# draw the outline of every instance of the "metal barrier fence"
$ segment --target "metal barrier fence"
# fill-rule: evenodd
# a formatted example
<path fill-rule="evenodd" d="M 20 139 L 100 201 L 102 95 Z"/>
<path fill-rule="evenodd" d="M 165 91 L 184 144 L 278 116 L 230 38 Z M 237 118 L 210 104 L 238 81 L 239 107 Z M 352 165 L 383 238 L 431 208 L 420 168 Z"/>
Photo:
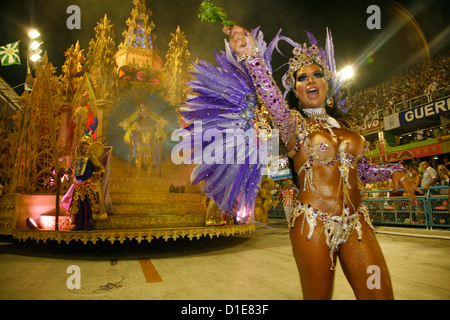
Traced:
<path fill-rule="evenodd" d="M 449 186 L 439 186 L 430 188 L 423 196 L 416 196 L 416 207 L 413 206 L 407 197 L 403 196 L 390 197 L 390 193 L 394 190 L 386 190 L 366 191 L 368 196 L 364 198 L 363 202 L 368 206 L 370 216 L 374 225 L 383 225 L 406 226 L 423 227 L 428 229 L 437 228 L 450 228 L 449 191 Z M 278 202 L 277 206 L 269 211 L 269 218 L 285 218 L 283 206 L 281 201 L 276 196 L 272 199 Z M 403 192 L 403 189 L 398 190 Z"/>
<path fill-rule="evenodd" d="M 374 226 L 375 225 L 417 226 L 429 229 L 434 227 L 439 228 L 445 228 L 450 227 L 450 212 L 448 202 L 448 192 L 449 186 L 438 186 L 434 187 L 430 187 L 428 191 L 422 196 L 416 196 L 416 207 L 413 206 L 407 197 L 403 196 L 390 197 L 390 193 L 394 190 L 386 190 L 366 191 L 368 195 L 363 201 L 367 206 Z M 372 194 L 377 196 L 370 196 Z"/>

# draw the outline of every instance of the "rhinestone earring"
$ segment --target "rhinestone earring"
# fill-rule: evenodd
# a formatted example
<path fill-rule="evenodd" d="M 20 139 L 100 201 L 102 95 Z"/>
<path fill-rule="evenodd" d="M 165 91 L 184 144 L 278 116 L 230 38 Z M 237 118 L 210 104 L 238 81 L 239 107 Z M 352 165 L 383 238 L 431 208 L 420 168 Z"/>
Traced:
<path fill-rule="evenodd" d="M 333 107 L 334 102 L 333 98 L 329 98 L 327 95 L 327 99 L 326 102 L 329 107 Z"/>

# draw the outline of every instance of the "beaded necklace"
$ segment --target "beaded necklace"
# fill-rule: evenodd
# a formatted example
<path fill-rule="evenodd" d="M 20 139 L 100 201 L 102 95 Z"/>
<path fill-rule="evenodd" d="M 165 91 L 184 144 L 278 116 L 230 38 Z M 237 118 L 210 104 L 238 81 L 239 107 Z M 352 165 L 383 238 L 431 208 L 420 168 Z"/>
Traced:
<path fill-rule="evenodd" d="M 301 110 L 310 118 L 316 119 L 319 120 L 325 119 L 328 116 L 326 112 L 325 108 L 310 108 Z"/>
<path fill-rule="evenodd" d="M 310 134 L 314 132 L 318 132 L 324 129 L 328 129 L 328 130 L 333 137 L 335 137 L 335 135 L 331 128 L 340 128 L 339 123 L 333 118 L 327 114 L 325 108 L 309 108 L 301 110 L 308 116 L 308 118 L 314 120 L 311 122 L 305 122 L 305 128 L 308 132 Z"/>

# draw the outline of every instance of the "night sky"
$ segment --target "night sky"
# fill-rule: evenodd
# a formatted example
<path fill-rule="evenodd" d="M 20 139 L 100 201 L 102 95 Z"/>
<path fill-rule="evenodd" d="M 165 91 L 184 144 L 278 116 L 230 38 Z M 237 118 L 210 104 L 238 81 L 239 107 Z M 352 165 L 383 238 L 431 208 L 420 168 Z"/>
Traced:
<path fill-rule="evenodd" d="M 427 55 L 424 49 L 427 45 L 431 58 L 449 49 L 450 39 L 449 6 L 447 0 L 407 1 L 340 1 L 266 0 L 214 0 L 215 4 L 225 9 L 231 18 L 247 28 L 261 27 L 268 43 L 281 27 L 282 34 L 302 43 L 307 41 L 305 30 L 312 32 L 323 45 L 326 27 L 330 28 L 333 34 L 338 70 L 350 64 L 357 64 L 356 77 L 357 82 L 351 90 L 358 91 L 376 84 L 426 59 Z M 64 59 L 64 52 L 78 40 L 87 55 L 89 40 L 94 37 L 94 27 L 106 13 L 114 26 L 117 46 L 123 39 L 122 33 L 127 27 L 125 23 L 134 6 L 131 0 L 15 0 L 2 7 L 0 14 L 0 46 L 20 40 L 22 65 L 0 67 L 0 75 L 21 94 L 26 73 L 26 48 L 28 44 L 28 31 L 31 25 L 40 31 L 44 50 L 48 51 L 49 59 L 60 74 Z M 164 61 L 172 35 L 178 26 L 185 32 L 192 61 L 196 59 L 214 62 L 214 49 L 222 51 L 224 37 L 219 24 L 202 23 L 197 16 L 201 0 L 147 0 L 147 6 L 153 13 L 150 19 L 155 23 L 156 47 Z M 81 30 L 69 30 L 65 23 L 71 14 L 66 13 L 68 5 L 78 5 L 81 10 Z M 369 29 L 366 24 L 371 15 L 366 9 L 372 4 L 380 7 L 381 29 Z M 274 70 L 283 65 L 291 54 L 292 48 L 283 43 L 279 46 L 285 57 L 275 52 L 273 62 Z M 277 81 L 286 70 L 284 66 L 274 74 Z"/>

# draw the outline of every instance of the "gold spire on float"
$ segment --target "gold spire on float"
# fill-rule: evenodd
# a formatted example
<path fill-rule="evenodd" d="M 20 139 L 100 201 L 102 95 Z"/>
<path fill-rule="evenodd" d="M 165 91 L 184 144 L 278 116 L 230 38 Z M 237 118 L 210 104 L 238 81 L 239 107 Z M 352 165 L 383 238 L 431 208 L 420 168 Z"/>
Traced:
<path fill-rule="evenodd" d="M 133 0 L 134 7 L 131 12 L 131 16 L 126 22 L 128 29 L 123 32 L 124 40 L 119 46 L 119 49 L 116 55 L 116 59 L 118 67 L 118 75 L 120 80 L 131 81 L 136 81 L 148 84 L 147 90 L 153 92 L 159 89 L 163 88 L 161 72 L 163 66 L 163 62 L 161 58 L 158 54 L 154 45 L 155 36 L 153 30 L 155 26 L 154 22 L 150 20 L 152 13 L 150 9 L 147 9 L 145 0 Z"/>
<path fill-rule="evenodd" d="M 174 105 L 179 105 L 182 101 L 186 101 L 189 88 L 186 84 L 193 76 L 189 73 L 194 71 L 193 67 L 189 60 L 190 56 L 190 53 L 187 49 L 188 42 L 185 35 L 178 25 L 175 34 L 171 34 L 173 38 L 169 44 L 169 49 L 166 55 L 166 61 L 162 70 L 164 81 L 166 85 L 166 98 Z"/>
<path fill-rule="evenodd" d="M 103 17 L 94 29 L 95 33 L 95 38 L 92 38 L 89 44 L 89 51 L 87 55 L 87 61 L 85 67 L 86 71 L 90 74 L 96 99 L 107 99 L 114 96 L 116 88 L 116 76 L 117 66 L 116 59 L 117 49 L 115 41 L 115 34 L 113 28 L 114 26 L 105 14 Z"/>
<path fill-rule="evenodd" d="M 71 45 L 71 46 L 65 53 L 65 57 L 66 59 L 62 68 L 62 75 L 60 79 L 63 86 L 62 91 L 62 98 L 64 101 L 71 102 L 74 97 L 78 87 L 82 80 L 83 70 L 83 65 L 86 60 L 84 53 L 84 49 L 80 49 L 79 41 L 77 41 L 75 45 Z"/>
<path fill-rule="evenodd" d="M 78 107 L 88 105 L 90 110 L 98 120 L 98 124 L 96 137 L 99 137 L 102 142 L 106 143 L 104 134 L 107 128 L 107 123 L 105 120 L 108 114 L 116 106 L 117 80 L 117 66 L 115 56 L 117 52 L 113 27 L 114 26 L 105 14 L 94 29 L 96 35 L 89 41 L 89 50 L 86 56 L 86 62 L 83 68 L 83 77 L 79 85 L 76 93 L 71 102 L 72 116 L 76 119 L 85 117 L 87 109 Z M 70 146 L 72 150 L 77 144 L 80 133 L 74 133 L 74 139 Z M 85 124 L 85 120 L 80 122 Z"/>
<path fill-rule="evenodd" d="M 127 19 L 126 23 L 128 27 L 128 30 L 125 30 L 122 34 L 124 37 L 124 41 L 119 46 L 119 50 L 127 46 L 130 47 L 135 47 L 147 49 L 154 49 L 153 42 L 156 38 L 153 32 L 155 26 L 154 22 L 149 20 L 153 12 L 149 9 L 147 9 L 145 0 L 133 0 L 133 4 L 135 5 L 131 12 L 131 17 Z"/>

